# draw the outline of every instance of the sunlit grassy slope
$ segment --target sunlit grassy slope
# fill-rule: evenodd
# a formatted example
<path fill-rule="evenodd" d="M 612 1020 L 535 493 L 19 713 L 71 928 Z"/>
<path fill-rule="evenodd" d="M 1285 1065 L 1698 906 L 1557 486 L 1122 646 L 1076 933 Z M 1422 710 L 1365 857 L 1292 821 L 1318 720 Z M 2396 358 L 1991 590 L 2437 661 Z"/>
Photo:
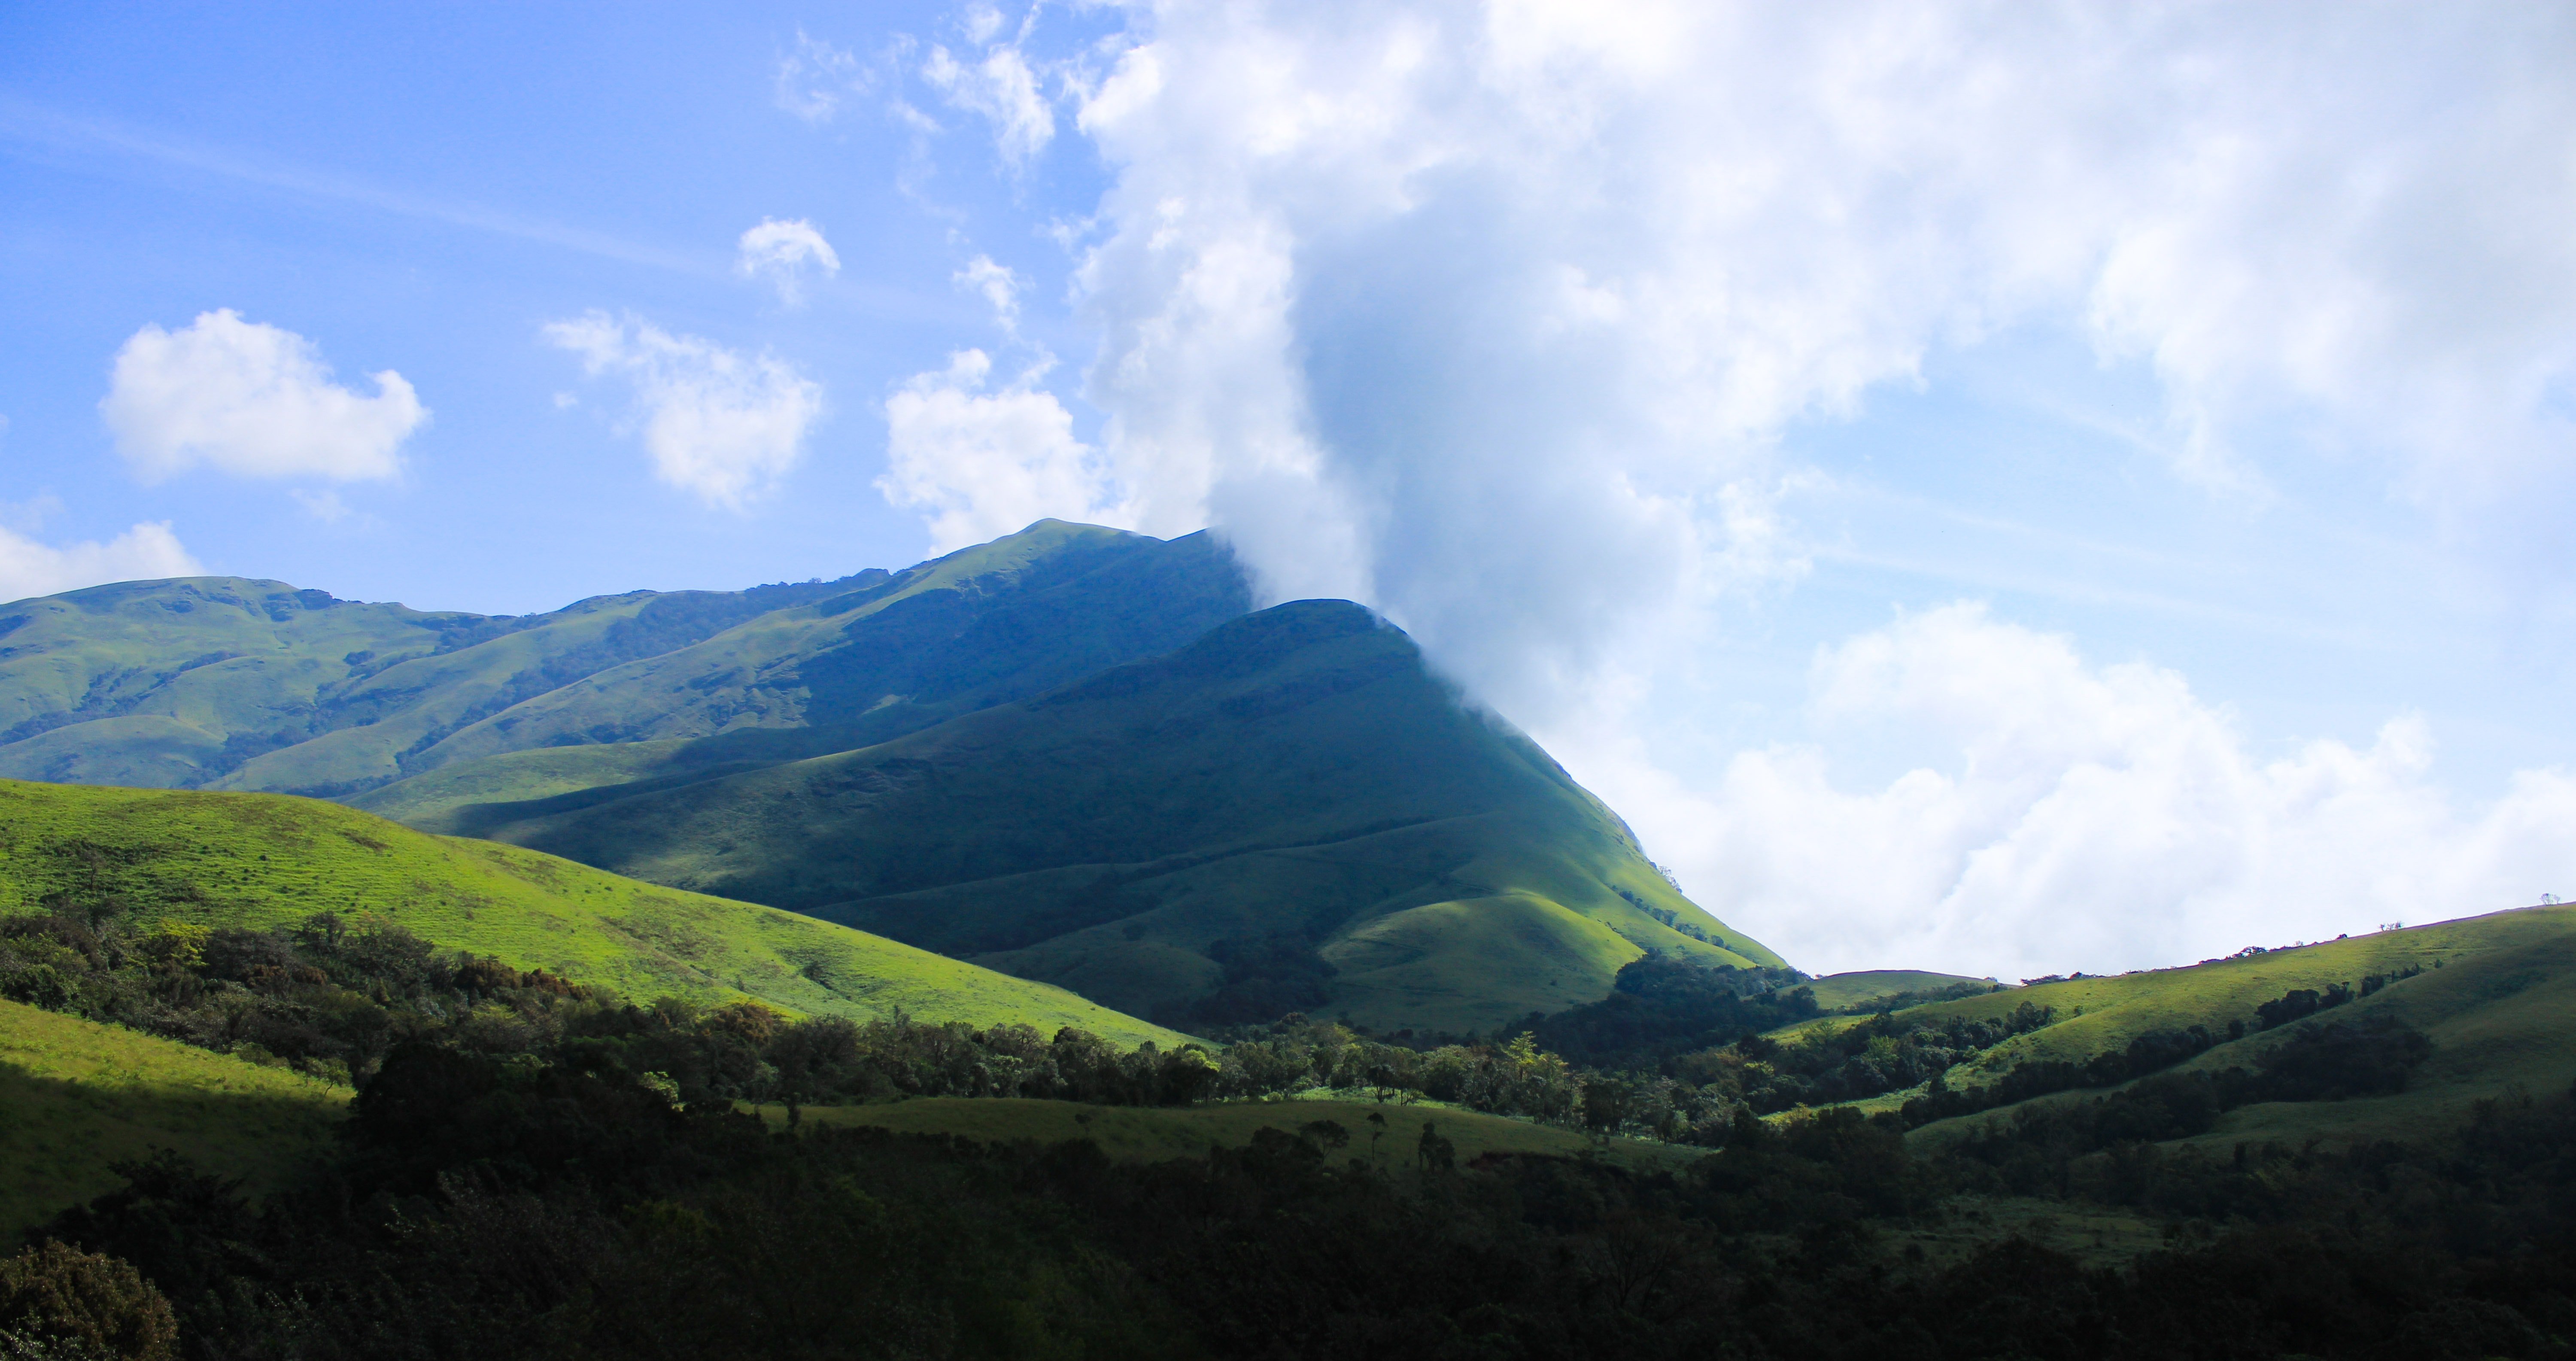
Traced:
<path fill-rule="evenodd" d="M 35 1222 L 121 1185 L 112 1164 L 147 1157 L 156 1148 L 174 1149 L 210 1171 L 242 1179 L 258 1193 L 325 1151 L 350 1093 L 315 1079 L 110 1026 L 0 1000 L 0 1245 Z"/>
<path fill-rule="evenodd" d="M 2459 1123 L 2470 1104 L 2517 1083 L 2535 1092 L 2576 1082 L 2576 906 L 2521 909 L 2176 969 L 2038 985 L 1909 1011 L 1904 1015 L 1997 1014 L 2027 1001 L 2056 1008 L 2060 1022 L 1997 1047 L 1983 1071 L 1953 1072 L 1951 1085 L 1968 1087 L 2024 1058 L 2078 1059 L 2119 1048 L 2146 1031 L 2202 1024 L 2221 1035 L 2231 1018 L 2255 1024 L 2254 1007 L 2298 988 L 2317 989 L 2420 965 L 2425 971 L 2326 1013 L 2321 1019 L 2351 1023 L 2387 1015 L 2425 1032 L 2436 1046 L 2405 1092 L 2390 1097 L 2336 1102 L 2255 1105 L 2230 1112 L 2206 1141 L 2417 1136 Z M 2287 1041 L 2289 1026 L 2219 1045 L 2178 1070 L 2251 1067 L 2265 1048 Z M 1993 1113 L 1928 1125 L 1917 1137 L 1940 1139 Z M 2040 1100 L 2090 1099 L 2092 1092 Z"/>
<path fill-rule="evenodd" d="M 1334 966 L 1329 1008 L 1370 1024 L 1468 1030 L 1601 998 L 1618 968 L 1650 947 L 1741 965 L 1779 960 L 1684 899 L 1645 861 L 1626 825 L 1523 736 L 1462 706 L 1402 634 L 1350 602 L 1306 600 L 1233 621 L 1168 656 L 1105 671 L 1026 702 L 994 706 L 876 746 L 703 780 L 456 811 L 456 825 L 642 878 L 806 911 L 1064 986 L 1140 1014 L 1207 994 L 1224 981 L 1222 944 L 1293 939 Z"/>
<path fill-rule="evenodd" d="M 518 847 L 428 835 L 337 804 L 286 796 L 90 787 L 0 781 L 0 911 L 27 911 L 55 894 L 119 900 L 146 919 L 174 917 L 220 925 L 288 924 L 323 909 L 378 914 L 444 946 L 495 955 L 521 969 L 543 967 L 641 1000 L 668 994 L 711 1003 L 750 997 L 798 1012 L 873 1017 L 901 1008 L 922 1019 L 1080 1027 L 1126 1043 L 1178 1037 L 1073 995 L 808 917 L 638 882 Z"/>
<path fill-rule="evenodd" d="M 1702 1155 L 1705 1150 L 1622 1139 L 1598 1143 L 1566 1130 L 1451 1107 L 1333 1100 L 1233 1103 L 1183 1108 L 1106 1107 L 1035 1099 L 929 1098 L 882 1105 L 804 1108 L 804 1119 L 826 1125 L 870 1125 L 900 1132 L 948 1134 L 983 1142 L 1094 1140 L 1110 1157 L 1142 1162 L 1201 1157 L 1211 1149 L 1241 1147 L 1262 1127 L 1295 1133 L 1316 1120 L 1337 1123 L 1351 1138 L 1346 1146 L 1329 1154 L 1335 1163 L 1354 1156 L 1393 1168 L 1412 1165 L 1425 1121 L 1453 1143 L 1460 1164 L 1487 1153 L 1601 1156 L 1624 1166 L 1670 1168 Z M 761 1113 L 776 1125 L 786 1121 L 783 1107 L 768 1106 Z M 1384 1116 L 1383 1133 L 1373 1142 L 1369 1114 Z"/>
<path fill-rule="evenodd" d="M 1832 1012 L 1859 1009 L 1873 1002 L 1905 994 L 1930 992 L 1957 985 L 1985 985 L 1992 980 L 1914 970 L 1867 970 L 1817 977 L 1808 984 L 1820 1007 Z"/>

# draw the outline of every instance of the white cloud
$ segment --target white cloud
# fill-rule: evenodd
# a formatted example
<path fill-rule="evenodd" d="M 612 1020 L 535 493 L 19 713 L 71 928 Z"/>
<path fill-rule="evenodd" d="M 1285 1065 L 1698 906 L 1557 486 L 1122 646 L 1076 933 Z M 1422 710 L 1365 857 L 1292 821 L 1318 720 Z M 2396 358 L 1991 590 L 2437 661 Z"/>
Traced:
<path fill-rule="evenodd" d="M 1038 89 L 1036 77 L 1022 52 L 1015 46 L 992 47 L 983 57 L 960 60 L 945 47 L 934 45 L 921 72 L 951 106 L 979 114 L 994 126 L 998 150 L 1009 165 L 1023 167 L 1050 143 L 1055 131 L 1053 112 Z"/>
<path fill-rule="evenodd" d="M 308 476 L 340 481 L 392 477 L 400 471 L 399 446 L 430 417 L 411 385 L 392 369 L 370 375 L 379 390 L 372 398 L 335 384 L 316 347 L 302 336 L 271 325 L 244 322 L 236 312 L 225 309 L 202 314 L 176 333 L 148 323 L 125 342 L 114 362 L 111 387 L 99 408 L 122 453 L 146 481 L 161 480 L 200 464 L 244 476 Z"/>
<path fill-rule="evenodd" d="M 1033 386 L 1034 374 L 987 393 L 991 362 L 985 352 L 970 349 L 953 354 L 947 370 L 918 375 L 887 400 L 889 471 L 876 484 L 894 506 L 924 510 L 937 554 L 993 538 L 1049 516 L 1100 523 L 1126 521 L 1097 465 L 1096 452 L 1073 436 L 1070 413 L 1049 393 Z"/>
<path fill-rule="evenodd" d="M 139 523 L 105 543 L 90 541 L 55 547 L 10 529 L 0 529 L 0 601 L 10 601 L 117 581 L 205 575 L 205 569 L 184 549 L 167 522 Z"/>
<path fill-rule="evenodd" d="M 829 278 L 839 274 L 840 259 L 820 231 L 804 219 L 781 220 L 764 218 L 762 222 L 744 231 L 738 242 L 737 272 L 745 278 L 765 278 L 775 287 L 783 306 L 794 306 L 801 302 L 803 278 L 809 269 Z"/>
<path fill-rule="evenodd" d="M 2576 12 L 2542 7 L 1979 6 L 1493 3 L 1136 4 L 1112 69 L 1065 79 L 1114 178 L 1078 282 L 1103 341 L 1086 389 L 1108 418 L 1104 453 L 1151 530 L 1219 522 L 1271 578 L 1349 582 L 1516 713 L 1562 704 L 1607 657 L 1722 586 L 1752 526 L 1725 492 L 1781 477 L 1773 440 L 1788 421 L 1849 411 L 1874 385 L 1913 382 L 1931 349 L 2022 325 L 2053 327 L 2150 366 L 2163 385 L 2178 473 L 2224 494 L 2266 485 L 2286 428 L 2306 453 L 2348 458 L 2445 513 L 2511 518 L 2558 499 L 2576 426 L 2549 398 L 2576 383 L 2576 235 L 2533 227 L 2576 219 Z M 971 69 L 934 53 L 952 88 Z"/>
<path fill-rule="evenodd" d="M 978 254 L 968 265 L 953 276 L 955 283 L 975 289 L 994 310 L 997 323 L 1007 336 L 1016 337 L 1018 332 L 1019 306 L 1018 295 L 1023 285 L 1014 271 L 993 261 L 989 256 Z"/>
<path fill-rule="evenodd" d="M 2427 778 L 2433 739 L 2421 719 L 2393 718 L 2366 749 L 2322 740 L 2267 758 L 2175 673 L 2140 664 L 2088 665 L 2068 640 L 1993 620 L 1980 606 L 1958 605 L 1907 617 L 1823 652 L 1813 668 L 1809 714 L 1818 742 L 1741 752 L 1709 788 L 1686 789 L 1632 741 L 1599 783 L 1676 866 L 1697 900 L 1813 972 L 1894 965 L 2013 977 L 2166 965 L 2238 950 L 2527 904 L 2576 880 L 2576 779 L 2563 771 L 2524 771 L 2492 805 L 2465 811 Z M 1881 784 L 1835 778 L 1840 758 L 1884 749 L 1893 734 L 1938 756 Z"/>
<path fill-rule="evenodd" d="M 799 29 L 794 50 L 780 58 L 773 76 L 773 98 L 780 108 L 816 125 L 831 121 L 848 95 L 866 89 L 866 74 L 859 60 L 850 52 L 809 36 Z"/>
<path fill-rule="evenodd" d="M 548 341 L 580 356 L 589 375 L 614 374 L 631 382 L 643 419 L 643 438 L 657 477 L 714 505 L 741 509 L 797 463 L 807 432 L 823 411 L 823 389 L 781 358 L 732 351 L 700 337 L 672 334 L 632 316 L 619 320 L 596 310 L 579 319 L 549 324 L 542 331 Z"/>

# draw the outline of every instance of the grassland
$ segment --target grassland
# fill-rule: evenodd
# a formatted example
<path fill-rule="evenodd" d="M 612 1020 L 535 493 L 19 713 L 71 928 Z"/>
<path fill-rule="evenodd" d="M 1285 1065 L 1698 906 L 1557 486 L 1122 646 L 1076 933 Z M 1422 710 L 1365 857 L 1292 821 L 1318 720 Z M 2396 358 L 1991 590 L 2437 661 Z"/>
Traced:
<path fill-rule="evenodd" d="M 1333 1099 L 1227 1103 L 1183 1108 L 1117 1107 L 1032 1099 L 926 1098 L 886 1104 L 803 1108 L 803 1119 L 822 1125 L 866 1125 L 907 1133 L 945 1134 L 987 1143 L 1095 1141 L 1113 1158 L 1136 1161 L 1197 1158 L 1213 1149 L 1242 1147 L 1262 1128 L 1295 1133 L 1311 1122 L 1330 1120 L 1351 1136 L 1347 1148 L 1330 1156 L 1370 1158 L 1389 1168 L 1411 1165 L 1425 1121 L 1453 1143 L 1460 1164 L 1487 1153 L 1595 1156 L 1638 1169 L 1672 1168 L 1702 1155 L 1703 1150 L 1624 1139 L 1595 1141 L 1566 1130 L 1433 1103 L 1405 1104 Z M 1383 1115 L 1386 1130 L 1372 1150 L 1370 1114 Z M 767 1105 L 760 1112 L 774 1124 L 785 1125 L 785 1108 Z"/>
<path fill-rule="evenodd" d="M 1828 1011 L 1851 1011 L 1866 1008 L 1869 1004 L 1905 994 L 1924 993 L 1960 985 L 1988 985 L 1994 980 L 1914 970 L 1867 970 L 1817 977 L 1805 986 L 1812 991 L 1820 1007 Z"/>
<path fill-rule="evenodd" d="M 346 1090 L 281 1068 L 266 1067 L 123 1029 L 0 1000 L 0 1242 L 63 1209 L 105 1193 L 121 1183 L 110 1167 L 167 1147 L 210 1170 L 241 1179 L 257 1193 L 324 1154 L 350 1094 Z"/>
<path fill-rule="evenodd" d="M 2293 991 L 2423 970 L 2325 1014 L 2328 1019 L 2359 1023 L 2383 1016 L 2423 1031 L 2436 1047 L 2402 1094 L 2387 1097 L 2316 1103 L 2264 1103 L 2229 1112 L 2203 1141 L 2419 1138 L 2460 1123 L 2471 1104 L 2517 1085 L 2533 1091 L 2563 1088 L 2576 1077 L 2576 906 L 2520 909 L 2173 969 L 2044 984 L 1910 1010 L 1907 1016 L 1994 1015 L 2028 1001 L 2057 1009 L 2059 1022 L 1999 1045 L 1968 1072 L 1953 1071 L 1951 1085 L 1966 1088 L 2027 1058 L 2079 1059 L 2124 1047 L 2145 1032 L 2200 1024 L 2223 1036 L 2229 1020 L 2255 1023 L 2254 1007 Z M 2220 1044 L 2175 1071 L 2248 1067 L 2291 1032 L 2281 1028 Z M 1992 1112 L 1926 1125 L 1914 1138 L 1939 1141 L 1998 1115 Z M 2098 1091 L 2037 1098 L 2042 1102 L 2091 1099 Z"/>
<path fill-rule="evenodd" d="M 0 912 L 25 912 L 60 894 L 85 902 L 116 900 L 143 919 L 260 927 L 295 922 L 321 910 L 383 917 L 443 946 L 496 956 L 520 969 L 544 968 L 642 1000 L 669 994 L 712 1004 L 749 997 L 795 1013 L 877 1017 L 901 1009 L 921 1019 L 1082 1027 L 1124 1044 L 1181 1037 L 1062 991 L 793 913 L 645 884 L 516 846 L 433 836 L 336 804 L 286 796 L 72 786 L 0 781 Z"/>

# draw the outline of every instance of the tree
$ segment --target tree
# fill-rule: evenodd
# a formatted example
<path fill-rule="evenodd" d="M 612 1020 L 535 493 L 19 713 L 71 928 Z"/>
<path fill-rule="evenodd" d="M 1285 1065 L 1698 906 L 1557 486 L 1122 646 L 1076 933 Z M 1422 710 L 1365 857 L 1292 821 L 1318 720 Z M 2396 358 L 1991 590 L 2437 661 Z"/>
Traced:
<path fill-rule="evenodd" d="M 1454 1170 L 1454 1146 L 1451 1141 L 1437 1133 L 1435 1122 L 1426 1119 L 1417 1149 L 1417 1165 L 1425 1172 Z"/>
<path fill-rule="evenodd" d="M 176 1354 L 177 1326 L 169 1302 L 128 1263 L 118 1258 L 85 1252 L 51 1240 L 0 1263 L 0 1332 L 14 1348 L 61 1355 L 114 1357 L 122 1361 L 165 1361 Z"/>

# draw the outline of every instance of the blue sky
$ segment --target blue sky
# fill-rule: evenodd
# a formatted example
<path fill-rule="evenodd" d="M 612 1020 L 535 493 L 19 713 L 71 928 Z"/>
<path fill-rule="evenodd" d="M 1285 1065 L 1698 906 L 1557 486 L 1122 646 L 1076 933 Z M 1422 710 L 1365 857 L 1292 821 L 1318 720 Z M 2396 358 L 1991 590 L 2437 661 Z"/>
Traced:
<path fill-rule="evenodd" d="M 2576 237 L 2576 146 L 2570 20 L 2543 7 L 2110 6 L 2053 10 L 1501 4 L 1187 7 L 14 7 L 0 22 L 0 596 L 197 568 L 430 607 L 518 613 L 630 588 L 733 587 L 903 564 L 1052 513 L 1169 534 L 1217 524 L 1276 596 L 1347 593 L 1378 605 L 1624 813 L 1699 900 L 1813 968 L 1913 964 L 1985 974 L 2134 967 L 2576 892 L 2568 515 L 2576 429 Z M 745 234 L 768 222 L 786 269 L 747 268 Z"/>

